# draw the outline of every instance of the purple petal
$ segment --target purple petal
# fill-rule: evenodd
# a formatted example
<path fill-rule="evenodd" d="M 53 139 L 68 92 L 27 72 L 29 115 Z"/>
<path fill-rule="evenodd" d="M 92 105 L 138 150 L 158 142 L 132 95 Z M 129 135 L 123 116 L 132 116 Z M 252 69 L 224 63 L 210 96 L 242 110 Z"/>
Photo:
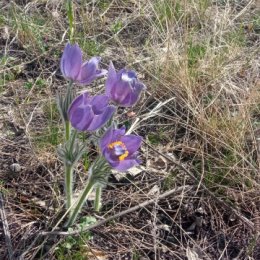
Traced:
<path fill-rule="evenodd" d="M 103 136 L 100 141 L 100 147 L 103 154 L 104 152 L 104 151 L 111 142 L 112 144 L 111 138 L 112 140 L 114 130 L 113 128 L 109 128 Z"/>
<path fill-rule="evenodd" d="M 91 107 L 87 106 L 83 107 L 78 107 L 73 110 L 73 113 L 69 113 L 71 125 L 76 129 L 81 131 L 85 131 L 89 129 L 89 127 L 93 121 L 94 115 L 91 109 Z"/>
<path fill-rule="evenodd" d="M 95 95 L 91 101 L 92 108 L 95 115 L 101 114 L 103 111 L 105 107 L 107 107 L 109 99 L 107 96 L 103 95 L 97 95 L 96 97 Z"/>
<path fill-rule="evenodd" d="M 124 136 L 126 131 L 126 130 L 125 126 L 123 126 L 119 129 L 115 129 L 113 133 L 113 137 L 112 139 L 113 143 L 114 141 L 118 141 L 121 140 L 122 136 Z"/>
<path fill-rule="evenodd" d="M 127 170 L 133 167 L 134 166 L 139 165 L 139 161 L 135 159 L 128 159 L 120 161 L 119 161 L 118 165 L 113 165 L 115 166 L 111 165 L 111 166 L 119 171 L 121 171 L 122 172 Z"/>
<path fill-rule="evenodd" d="M 105 147 L 106 149 L 108 145 L 116 141 L 117 141 L 121 140 L 122 136 L 124 136 L 126 130 L 124 126 L 119 129 L 114 129 L 111 127 L 109 128 L 103 136 L 100 141 L 100 146 L 103 154 Z"/>
<path fill-rule="evenodd" d="M 105 73 L 98 69 L 99 63 L 101 59 L 100 57 L 94 57 L 89 60 L 89 61 L 84 63 L 81 68 L 80 74 L 78 76 L 78 82 L 79 80 L 81 84 L 88 84 L 90 83 L 98 77 L 103 75 L 103 73 Z"/>
<path fill-rule="evenodd" d="M 68 113 L 73 113 L 73 110 L 80 106 L 83 106 L 89 103 L 90 99 L 91 99 L 88 93 L 89 92 L 85 92 L 75 98 L 72 102 L 69 108 Z"/>
<path fill-rule="evenodd" d="M 109 67 L 107 79 L 105 85 L 106 91 L 106 95 L 109 96 L 110 96 L 113 89 L 117 80 L 117 74 L 113 64 L 111 60 Z"/>
<path fill-rule="evenodd" d="M 96 130 L 101 127 L 110 119 L 114 112 L 116 108 L 113 106 L 108 106 L 103 113 L 99 115 L 95 115 L 90 125 L 89 125 L 87 130 L 92 131 Z"/>
<path fill-rule="evenodd" d="M 60 68 L 62 73 L 64 77 L 74 80 L 76 80 L 80 72 L 82 63 L 82 54 L 81 50 L 77 44 L 73 45 L 67 43 L 62 56 L 60 64 Z"/>
<path fill-rule="evenodd" d="M 140 147 L 142 142 L 142 137 L 134 135 L 126 135 L 122 137 L 121 140 L 126 146 L 127 149 L 129 153 L 129 155 L 131 155 L 137 151 Z"/>
<path fill-rule="evenodd" d="M 124 106 L 124 102 L 123 102 L 128 96 L 132 94 L 132 88 L 129 82 L 126 82 L 121 80 L 121 81 L 117 83 L 112 94 L 113 101 L 114 101 L 119 104 L 119 105 Z"/>
<path fill-rule="evenodd" d="M 131 94 L 127 95 L 123 101 L 122 99 L 122 102 L 120 103 L 124 104 L 122 105 L 126 107 L 130 107 L 132 106 L 137 102 L 140 97 L 140 92 L 145 89 L 145 86 L 141 83 L 137 82 L 139 83 L 137 83 L 133 86 L 133 90 Z"/>
<path fill-rule="evenodd" d="M 100 69 L 96 71 L 96 77 L 101 77 L 107 75 L 108 71 L 105 69 Z"/>
<path fill-rule="evenodd" d="M 110 164 L 113 168 L 114 167 L 119 164 L 119 162 L 118 157 L 113 155 L 114 154 L 110 152 L 112 151 L 108 148 L 106 148 L 103 153 L 103 154 L 106 159 Z"/>
<path fill-rule="evenodd" d="M 89 93 L 85 92 L 74 99 L 68 111 L 70 121 L 73 127 L 81 131 L 85 131 L 91 122 L 94 116 L 93 112 L 89 104 L 90 98 Z"/>

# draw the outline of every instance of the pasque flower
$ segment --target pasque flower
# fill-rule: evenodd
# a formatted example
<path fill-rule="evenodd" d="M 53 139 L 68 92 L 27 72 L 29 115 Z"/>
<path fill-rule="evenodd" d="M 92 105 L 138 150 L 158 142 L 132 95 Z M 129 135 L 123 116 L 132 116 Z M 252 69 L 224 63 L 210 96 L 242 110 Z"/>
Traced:
<path fill-rule="evenodd" d="M 76 129 L 80 131 L 93 131 L 98 129 L 104 125 L 112 116 L 115 110 L 114 106 L 108 104 L 109 98 L 104 95 L 99 95 L 92 97 L 86 92 L 74 99 L 74 100 L 70 106 L 68 112 L 70 121 L 72 126 Z"/>
<path fill-rule="evenodd" d="M 144 84 L 139 81 L 138 80 L 135 72 L 133 71 L 128 71 L 125 69 L 123 69 L 117 72 L 116 71 L 114 67 L 112 62 L 111 62 L 109 67 L 107 80 L 105 85 L 106 89 L 106 95 L 113 101 L 118 105 L 124 107 L 130 107 L 134 105 L 138 100 L 141 92 L 145 88 Z"/>
<path fill-rule="evenodd" d="M 100 57 L 94 57 L 90 59 L 90 60 L 83 63 L 82 56 L 82 52 L 77 43 L 73 45 L 69 43 L 67 43 L 62 56 L 60 64 L 60 68 L 62 73 L 64 77 L 70 80 L 78 82 L 82 84 L 88 84 L 90 83 L 97 78 L 102 76 L 106 74 L 107 72 L 106 70 L 100 69 L 99 68 Z"/>
<path fill-rule="evenodd" d="M 118 129 L 109 128 L 100 141 L 100 147 L 103 155 L 112 167 L 120 171 L 125 171 L 134 166 L 141 163 L 137 157 L 137 151 L 141 145 L 142 139 L 140 136 L 132 135 L 125 135 L 125 128 L 123 127 Z"/>

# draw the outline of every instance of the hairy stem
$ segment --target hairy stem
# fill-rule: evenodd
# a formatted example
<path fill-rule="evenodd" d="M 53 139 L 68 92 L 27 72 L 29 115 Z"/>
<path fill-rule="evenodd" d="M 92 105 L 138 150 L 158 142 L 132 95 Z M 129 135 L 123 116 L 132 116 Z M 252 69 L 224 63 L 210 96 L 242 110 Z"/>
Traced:
<path fill-rule="evenodd" d="M 71 214 L 72 199 L 73 191 L 73 167 L 66 165 L 65 166 L 65 183 L 66 201 L 66 207 L 67 211 L 69 208 L 69 217 Z"/>
<path fill-rule="evenodd" d="M 95 211 L 99 212 L 101 207 L 102 206 L 101 201 L 102 188 L 99 186 L 97 186 L 96 189 L 95 193 L 96 192 L 95 196 L 94 207 Z"/>
<path fill-rule="evenodd" d="M 66 227 L 68 227 L 72 225 L 75 221 L 85 202 L 87 198 L 93 189 L 94 187 L 95 182 L 89 181 L 79 198 L 76 203 L 76 205 L 73 209 L 69 218 L 68 222 L 66 223 Z"/>
<path fill-rule="evenodd" d="M 70 123 L 71 122 L 67 121 L 65 123 L 65 141 L 68 141 L 70 139 L 70 135 L 71 131 Z"/>

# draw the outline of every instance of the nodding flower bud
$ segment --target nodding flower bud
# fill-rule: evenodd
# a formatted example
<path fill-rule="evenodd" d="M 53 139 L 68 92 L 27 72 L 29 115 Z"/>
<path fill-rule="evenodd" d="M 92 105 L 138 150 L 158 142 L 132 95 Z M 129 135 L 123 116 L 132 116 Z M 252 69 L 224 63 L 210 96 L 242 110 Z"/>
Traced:
<path fill-rule="evenodd" d="M 124 107 L 130 107 L 134 105 L 138 100 L 140 96 L 141 91 L 145 89 L 145 85 L 139 81 L 138 80 L 135 72 L 133 71 L 128 71 L 124 69 L 123 69 L 118 72 L 117 73 L 111 61 L 108 72 L 108 76 L 105 84 L 106 90 L 106 95 L 113 101 L 118 105 Z"/>
<path fill-rule="evenodd" d="M 72 103 L 68 111 L 70 121 L 72 126 L 76 129 L 80 131 L 94 131 L 102 127 L 112 116 L 115 110 L 114 106 L 108 104 L 109 100 L 107 96 L 103 95 L 99 95 L 92 97 L 86 92 L 77 97 Z"/>
<path fill-rule="evenodd" d="M 75 82 L 86 85 L 89 84 L 97 78 L 107 74 L 107 70 L 99 69 L 99 63 L 101 58 L 99 57 L 94 57 L 90 59 L 90 60 L 83 63 L 82 56 L 82 52 L 78 44 L 71 45 L 70 43 L 67 43 L 62 56 L 60 64 L 60 68 L 62 73 L 64 77 Z"/>

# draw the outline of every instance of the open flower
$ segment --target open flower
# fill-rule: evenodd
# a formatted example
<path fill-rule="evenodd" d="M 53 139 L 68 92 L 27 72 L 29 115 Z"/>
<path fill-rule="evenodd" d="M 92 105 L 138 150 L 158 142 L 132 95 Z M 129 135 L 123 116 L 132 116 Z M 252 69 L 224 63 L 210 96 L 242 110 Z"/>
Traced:
<path fill-rule="evenodd" d="M 141 145 L 142 139 L 140 136 L 132 135 L 125 135 L 125 128 L 123 127 L 119 129 L 110 128 L 104 135 L 100 141 L 100 147 L 103 155 L 112 167 L 120 171 L 125 171 L 134 166 L 140 164 L 140 162 L 137 157 L 137 151 Z"/>
<path fill-rule="evenodd" d="M 124 69 L 123 69 L 118 72 L 117 73 L 111 61 L 109 68 L 108 75 L 105 86 L 106 88 L 106 95 L 113 101 L 117 104 L 123 107 L 130 107 L 132 106 L 138 101 L 141 91 L 145 89 L 145 88 L 144 84 L 139 81 L 138 80 L 135 72 L 133 71 L 128 71 Z"/>
<path fill-rule="evenodd" d="M 75 98 L 70 107 L 68 111 L 70 121 L 72 126 L 76 129 L 80 131 L 94 131 L 98 129 L 104 125 L 111 117 L 115 111 L 115 107 L 107 104 L 109 100 L 107 96 L 103 95 L 99 95 L 92 97 L 86 92 Z"/>
<path fill-rule="evenodd" d="M 64 77 L 70 80 L 78 82 L 82 84 L 90 84 L 93 80 L 106 74 L 108 72 L 105 70 L 99 69 L 99 67 L 100 57 L 94 57 L 90 59 L 90 60 L 83 63 L 82 58 L 82 52 L 78 44 L 71 45 L 70 43 L 67 43 L 62 56 L 60 64 L 60 68 L 62 73 Z"/>

